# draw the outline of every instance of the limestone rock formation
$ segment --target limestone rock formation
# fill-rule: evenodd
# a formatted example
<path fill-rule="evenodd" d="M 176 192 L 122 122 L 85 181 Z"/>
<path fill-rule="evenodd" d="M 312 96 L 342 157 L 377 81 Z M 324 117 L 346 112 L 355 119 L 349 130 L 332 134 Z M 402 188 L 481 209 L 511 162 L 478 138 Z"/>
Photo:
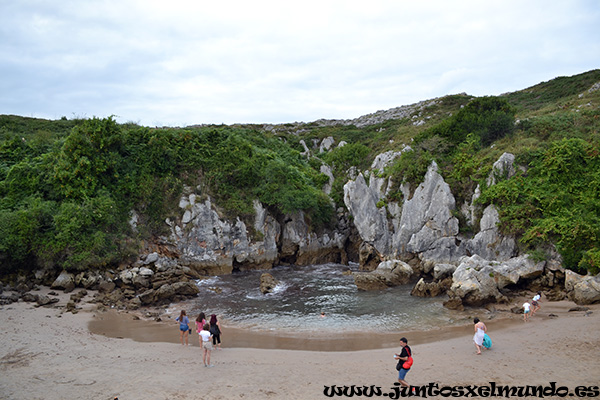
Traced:
<path fill-rule="evenodd" d="M 565 280 L 565 288 L 569 299 L 580 305 L 600 303 L 600 276 L 583 276 L 567 269 Z"/>
<path fill-rule="evenodd" d="M 368 272 L 357 272 L 353 273 L 355 284 L 359 290 L 379 290 L 399 285 L 408 283 L 413 274 L 413 269 L 405 262 L 398 260 L 383 261 L 374 271 Z"/>

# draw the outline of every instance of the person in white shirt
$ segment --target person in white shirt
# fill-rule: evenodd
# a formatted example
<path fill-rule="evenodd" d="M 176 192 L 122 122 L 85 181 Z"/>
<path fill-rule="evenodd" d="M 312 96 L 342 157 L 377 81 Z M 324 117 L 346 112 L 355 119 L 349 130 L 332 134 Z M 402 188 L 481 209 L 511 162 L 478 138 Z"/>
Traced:
<path fill-rule="evenodd" d="M 205 367 L 213 367 L 210 363 L 210 358 L 211 352 L 213 348 L 213 345 L 211 340 L 213 335 L 209 332 L 209 324 L 205 324 L 203 328 L 199 334 L 201 338 L 202 343 L 203 355 L 203 360 Z"/>
<path fill-rule="evenodd" d="M 539 302 L 541 298 L 541 292 L 537 292 L 537 294 L 533 297 L 532 304 L 532 315 L 536 315 L 535 314 L 541 307 L 539 303 Z"/>
<path fill-rule="evenodd" d="M 523 317 L 524 315 L 524 320 L 526 323 L 529 319 L 530 309 L 531 306 L 530 303 L 526 301 L 523 305 L 524 310 Z"/>

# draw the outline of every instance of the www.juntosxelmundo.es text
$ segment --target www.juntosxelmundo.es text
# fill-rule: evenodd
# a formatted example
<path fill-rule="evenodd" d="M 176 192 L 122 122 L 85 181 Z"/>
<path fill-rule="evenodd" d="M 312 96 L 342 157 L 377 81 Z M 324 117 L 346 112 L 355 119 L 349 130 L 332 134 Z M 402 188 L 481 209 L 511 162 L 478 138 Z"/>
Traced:
<path fill-rule="evenodd" d="M 435 382 L 427 385 L 403 387 L 398 383 L 386 390 L 379 386 L 352 385 L 336 386 L 324 386 L 323 394 L 328 397 L 386 397 L 390 399 L 398 399 L 404 397 L 414 397 L 427 398 L 450 397 L 456 398 L 465 397 L 496 397 L 511 398 L 536 397 L 540 398 L 559 397 L 592 398 L 600 396 L 600 386 L 577 386 L 572 390 L 565 386 L 558 386 L 556 382 L 549 382 L 547 386 L 538 385 L 518 386 L 498 385 L 494 382 L 489 382 L 489 385 L 441 386 Z"/>

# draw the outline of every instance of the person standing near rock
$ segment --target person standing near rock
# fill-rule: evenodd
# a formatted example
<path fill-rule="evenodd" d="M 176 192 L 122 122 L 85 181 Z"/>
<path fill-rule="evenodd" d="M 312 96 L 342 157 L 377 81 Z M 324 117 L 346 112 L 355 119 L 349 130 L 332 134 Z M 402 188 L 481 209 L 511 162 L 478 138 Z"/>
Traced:
<path fill-rule="evenodd" d="M 188 342 L 188 335 L 190 330 L 189 325 L 189 319 L 186 314 L 186 310 L 181 310 L 180 316 L 175 320 L 180 323 L 180 336 L 181 344 L 184 345 L 184 337 L 185 339 L 185 343 L 186 347 L 189 343 Z"/>
<path fill-rule="evenodd" d="M 475 333 L 473 339 L 475 345 L 477 349 L 477 354 L 480 355 L 483 344 L 484 337 L 487 331 L 487 328 L 483 322 L 479 320 L 480 319 L 476 317 L 475 319 L 474 317 L 474 327 Z"/>
<path fill-rule="evenodd" d="M 217 316 L 213 313 L 210 318 L 210 332 L 212 336 L 213 345 L 216 345 L 218 349 L 221 349 L 221 339 L 220 337 L 222 332 L 221 329 L 219 321 L 217 320 Z"/>

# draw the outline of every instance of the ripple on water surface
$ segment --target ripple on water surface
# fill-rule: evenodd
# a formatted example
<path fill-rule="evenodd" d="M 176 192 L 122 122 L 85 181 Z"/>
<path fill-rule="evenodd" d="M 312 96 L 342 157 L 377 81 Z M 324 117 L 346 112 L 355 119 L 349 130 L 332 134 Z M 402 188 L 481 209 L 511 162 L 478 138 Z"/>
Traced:
<path fill-rule="evenodd" d="M 409 296 L 413 285 L 405 285 L 380 291 L 358 291 L 352 276 L 343 273 L 349 266 L 336 264 L 305 266 L 284 266 L 265 271 L 251 271 L 210 278 L 198 281 L 200 292 L 192 304 L 188 304 L 190 317 L 194 318 L 201 311 L 209 315 L 214 313 L 229 324 L 247 328 L 294 333 L 305 331 L 319 331 L 324 333 L 363 331 L 391 332 L 429 329 L 456 323 L 450 312 L 443 307 L 441 299 L 420 298 Z M 274 291 L 265 295 L 259 291 L 260 275 L 265 272 L 272 274 L 279 282 Z M 321 311 L 327 315 L 322 319 Z"/>

